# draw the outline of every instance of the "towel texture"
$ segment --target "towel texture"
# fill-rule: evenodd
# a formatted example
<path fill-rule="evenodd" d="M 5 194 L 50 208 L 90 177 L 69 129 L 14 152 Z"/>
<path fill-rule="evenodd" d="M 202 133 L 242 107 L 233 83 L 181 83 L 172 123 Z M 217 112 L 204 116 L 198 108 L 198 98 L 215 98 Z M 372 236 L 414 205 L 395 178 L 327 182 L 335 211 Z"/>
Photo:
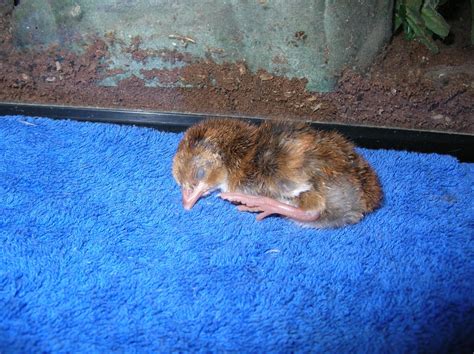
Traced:
<path fill-rule="evenodd" d="M 192 211 L 183 211 L 179 190 L 171 176 L 171 161 L 181 135 L 134 127 L 12 116 L 0 118 L 0 353 L 63 352 L 168 352 L 175 351 L 237 352 L 429 352 L 473 350 L 474 317 L 474 209 L 474 164 L 461 163 L 449 156 L 377 150 L 360 150 L 378 172 L 385 192 L 384 206 L 354 226 L 333 230 L 305 229 L 275 216 L 256 223 L 254 214 L 238 212 L 234 206 L 213 195 L 199 201 Z"/>

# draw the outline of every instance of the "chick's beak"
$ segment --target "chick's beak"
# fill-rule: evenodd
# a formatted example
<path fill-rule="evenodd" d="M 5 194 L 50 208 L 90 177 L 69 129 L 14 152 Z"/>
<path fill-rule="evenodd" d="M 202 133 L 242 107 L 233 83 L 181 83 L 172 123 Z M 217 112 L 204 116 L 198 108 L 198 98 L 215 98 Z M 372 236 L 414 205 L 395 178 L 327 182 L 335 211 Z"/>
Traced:
<path fill-rule="evenodd" d="M 199 199 L 208 192 L 208 187 L 205 183 L 201 182 L 193 189 L 182 188 L 182 201 L 184 209 L 189 210 L 190 210 Z"/>

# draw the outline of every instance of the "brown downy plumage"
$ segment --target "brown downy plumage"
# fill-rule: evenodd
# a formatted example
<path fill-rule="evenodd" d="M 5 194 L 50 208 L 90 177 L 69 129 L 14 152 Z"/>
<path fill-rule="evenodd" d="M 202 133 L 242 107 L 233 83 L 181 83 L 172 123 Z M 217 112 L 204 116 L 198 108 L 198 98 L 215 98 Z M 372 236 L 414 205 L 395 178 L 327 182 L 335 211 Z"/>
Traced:
<path fill-rule="evenodd" d="M 222 119 L 214 119 L 201 122 L 187 130 L 179 146 L 173 162 L 173 175 L 183 192 L 183 206 L 190 210 L 199 198 L 215 190 L 222 190 L 221 198 L 240 204 L 238 209 L 243 211 L 260 212 L 256 219 L 260 220 L 269 215 L 277 214 L 290 218 L 304 225 L 321 228 L 326 227 L 337 227 L 358 222 L 366 214 L 379 206 L 382 194 L 378 178 L 367 162 L 355 152 L 353 145 L 337 133 L 316 131 L 305 123 L 275 122 L 267 121 L 258 126 L 246 123 L 240 120 Z"/>

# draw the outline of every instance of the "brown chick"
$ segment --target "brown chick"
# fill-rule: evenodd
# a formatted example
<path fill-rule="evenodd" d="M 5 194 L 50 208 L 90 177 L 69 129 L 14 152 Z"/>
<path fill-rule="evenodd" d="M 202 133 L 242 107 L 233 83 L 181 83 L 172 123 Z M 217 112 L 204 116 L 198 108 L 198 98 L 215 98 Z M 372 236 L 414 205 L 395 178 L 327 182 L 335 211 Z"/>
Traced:
<path fill-rule="evenodd" d="M 173 162 L 173 176 L 182 189 L 183 207 L 189 210 L 203 196 L 215 190 L 221 190 L 221 198 L 240 204 L 237 208 L 242 211 L 259 212 L 257 219 L 260 220 L 270 215 L 275 214 L 290 218 L 303 225 L 320 228 L 341 226 L 358 222 L 367 213 L 378 207 L 381 201 L 382 193 L 378 178 L 367 162 L 356 153 L 352 144 L 336 132 L 324 132 L 315 130 L 305 123 L 275 122 L 267 121 L 258 126 L 246 123 L 240 120 L 222 119 L 214 119 L 201 122 L 187 130 L 179 146 Z"/>

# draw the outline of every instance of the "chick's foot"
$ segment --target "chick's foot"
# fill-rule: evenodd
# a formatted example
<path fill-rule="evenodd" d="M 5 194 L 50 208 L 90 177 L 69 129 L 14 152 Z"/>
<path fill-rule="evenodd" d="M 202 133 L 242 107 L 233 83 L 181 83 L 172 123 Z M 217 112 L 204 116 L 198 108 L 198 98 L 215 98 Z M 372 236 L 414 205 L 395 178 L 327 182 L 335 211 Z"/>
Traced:
<path fill-rule="evenodd" d="M 275 214 L 281 215 L 301 222 L 315 222 L 319 217 L 319 213 L 315 211 L 308 211 L 279 201 L 268 197 L 248 195 L 246 194 L 234 192 L 222 192 L 220 197 L 231 202 L 240 203 L 237 207 L 239 211 L 260 212 L 256 218 L 259 221 L 270 215 Z"/>

